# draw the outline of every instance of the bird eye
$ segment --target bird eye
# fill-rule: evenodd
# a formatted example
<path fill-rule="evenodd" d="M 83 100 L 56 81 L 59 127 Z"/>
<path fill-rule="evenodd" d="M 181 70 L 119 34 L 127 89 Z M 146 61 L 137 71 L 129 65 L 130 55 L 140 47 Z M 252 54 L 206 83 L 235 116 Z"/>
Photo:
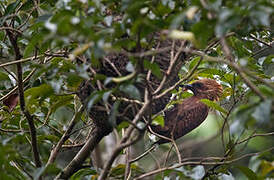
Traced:
<path fill-rule="evenodd" d="M 194 83 L 193 86 L 197 88 L 202 88 L 203 86 L 203 84 L 198 82 L 196 83 Z"/>

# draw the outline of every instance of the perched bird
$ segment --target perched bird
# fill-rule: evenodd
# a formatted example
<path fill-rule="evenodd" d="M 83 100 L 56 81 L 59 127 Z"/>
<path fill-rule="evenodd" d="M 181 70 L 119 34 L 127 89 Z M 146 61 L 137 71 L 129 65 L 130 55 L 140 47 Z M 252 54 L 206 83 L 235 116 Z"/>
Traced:
<path fill-rule="evenodd" d="M 165 114 L 164 120 L 165 124 L 163 128 L 161 125 L 154 126 L 156 125 L 151 125 L 151 129 L 156 133 L 161 135 L 175 140 L 183 136 L 191 131 L 197 127 L 205 120 L 207 116 L 210 108 L 199 100 L 204 99 L 208 99 L 212 101 L 218 101 L 220 96 L 222 95 L 222 86 L 214 80 L 210 79 L 200 79 L 189 85 L 182 85 L 183 90 L 190 90 L 193 92 L 193 96 L 183 100 L 181 103 L 175 105 L 172 109 L 168 110 Z M 162 138 L 156 143 L 162 144 L 170 141 Z"/>

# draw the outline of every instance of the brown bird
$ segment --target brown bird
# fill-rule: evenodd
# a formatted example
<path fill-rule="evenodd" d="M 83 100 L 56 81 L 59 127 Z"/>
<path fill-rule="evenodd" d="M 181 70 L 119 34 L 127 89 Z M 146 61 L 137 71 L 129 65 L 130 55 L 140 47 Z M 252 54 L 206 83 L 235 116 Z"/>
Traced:
<path fill-rule="evenodd" d="M 161 125 L 154 126 L 156 125 L 151 125 L 152 130 L 158 134 L 175 140 L 183 136 L 191 131 L 197 127 L 205 120 L 207 116 L 210 108 L 199 100 L 204 99 L 208 99 L 212 101 L 218 101 L 220 96 L 222 95 L 222 86 L 214 80 L 210 79 L 200 79 L 189 85 L 183 85 L 183 90 L 191 90 L 194 95 L 190 97 L 185 99 L 180 103 L 175 105 L 172 109 L 168 110 L 165 114 L 164 120 L 165 124 L 163 128 Z M 161 139 L 155 143 L 162 144 L 170 141 L 166 139 Z"/>

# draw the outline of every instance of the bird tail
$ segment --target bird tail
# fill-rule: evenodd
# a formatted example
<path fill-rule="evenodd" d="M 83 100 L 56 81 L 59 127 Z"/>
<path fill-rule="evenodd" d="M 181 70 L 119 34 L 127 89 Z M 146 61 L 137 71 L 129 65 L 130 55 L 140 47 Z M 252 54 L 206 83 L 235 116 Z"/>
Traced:
<path fill-rule="evenodd" d="M 168 136 L 169 132 L 170 133 L 168 128 L 165 126 L 164 127 L 160 125 L 150 125 L 150 128 L 148 128 L 150 133 L 155 134 L 155 133 L 159 134 L 163 136 Z"/>
<path fill-rule="evenodd" d="M 159 125 L 150 125 L 150 127 L 148 129 L 150 133 L 155 134 L 155 133 L 160 135 L 166 137 L 170 138 L 170 133 L 171 135 L 170 129 L 166 126 L 163 127 Z M 167 142 L 171 142 L 170 141 L 166 139 L 160 138 L 159 140 L 154 143 L 155 144 L 162 144 Z"/>

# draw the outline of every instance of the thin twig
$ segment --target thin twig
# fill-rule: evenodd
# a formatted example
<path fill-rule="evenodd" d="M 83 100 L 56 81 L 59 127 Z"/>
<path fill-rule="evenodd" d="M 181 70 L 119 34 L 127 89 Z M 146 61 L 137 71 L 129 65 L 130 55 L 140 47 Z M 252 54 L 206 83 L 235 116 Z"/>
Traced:
<path fill-rule="evenodd" d="M 0 128 L 1 133 L 2 132 L 9 133 L 18 133 L 23 131 L 20 129 L 6 129 Z"/>
<path fill-rule="evenodd" d="M 234 58 L 228 45 L 226 42 L 225 38 L 223 35 L 220 39 L 220 43 L 222 47 L 224 53 L 226 57 L 229 61 L 234 62 Z"/>
<path fill-rule="evenodd" d="M 131 172 L 131 164 L 129 158 L 130 160 L 130 147 L 128 147 L 124 150 L 126 150 L 126 165 L 125 169 L 124 180 L 126 180 L 130 178 Z"/>
<path fill-rule="evenodd" d="M 129 161 L 130 163 L 134 163 L 134 162 L 138 161 L 144 157 L 153 150 L 154 150 L 156 146 L 154 145 L 151 146 L 151 147 L 142 154 L 135 158 Z"/>
<path fill-rule="evenodd" d="M 164 163 L 163 163 L 165 167 L 168 161 L 168 159 L 171 153 L 172 149 L 174 145 L 173 143 L 166 154 L 166 158 L 165 156 Z"/>
<path fill-rule="evenodd" d="M 153 97 L 153 99 L 157 99 L 162 97 L 164 96 L 171 91 L 177 87 L 183 82 L 187 80 L 193 75 L 195 71 L 198 67 L 203 59 L 202 57 L 198 62 L 190 71 L 185 77 L 181 79 L 172 86 L 167 89 L 160 94 Z"/>
<path fill-rule="evenodd" d="M 39 56 L 34 56 L 27 58 L 17 60 L 1 64 L 0 63 L 0 67 L 2 67 L 16 64 L 21 63 L 28 62 L 29 61 L 38 59 L 45 56 L 46 55 L 37 55 Z"/>
<path fill-rule="evenodd" d="M 0 31 L 5 30 L 13 31 L 19 34 L 22 34 L 22 31 L 19 30 L 11 27 L 0 27 Z"/>
<path fill-rule="evenodd" d="M 117 74 L 118 76 L 122 76 L 122 75 L 118 69 L 116 67 L 107 57 L 104 57 L 105 61 L 111 65 L 111 66 Z"/>
<path fill-rule="evenodd" d="M 147 74 L 147 75 L 146 79 L 149 83 L 151 75 L 152 71 L 150 69 Z M 154 54 L 151 59 L 151 63 L 154 63 L 155 59 L 156 56 Z M 159 41 L 156 47 L 156 50 L 158 50 L 160 46 L 160 43 L 162 42 Z"/>
<path fill-rule="evenodd" d="M 273 136 L 274 134 L 274 132 L 269 132 L 271 133 L 266 133 L 258 134 L 256 133 L 248 137 L 247 138 L 240 141 L 235 144 L 236 145 L 241 144 L 248 141 L 253 138 L 256 137 L 269 136 Z"/>
<path fill-rule="evenodd" d="M 259 39 L 252 34 L 250 34 L 250 37 L 255 40 L 265 45 L 266 46 L 270 47 L 271 48 L 272 48 L 271 44 L 269 44 Z"/>
<path fill-rule="evenodd" d="M 184 52 L 193 54 L 204 57 L 205 60 L 212 62 L 222 63 L 226 64 L 230 66 L 240 75 L 243 80 L 250 88 L 253 91 L 263 100 L 266 100 L 266 98 L 253 83 L 249 80 L 244 72 L 244 70 L 240 66 L 233 62 L 231 62 L 219 57 L 215 57 L 209 56 L 202 52 L 194 50 L 187 48 L 183 50 Z"/>
<path fill-rule="evenodd" d="M 272 147 L 270 148 L 260 152 L 246 154 L 234 159 L 221 162 L 210 162 L 194 161 L 190 161 L 184 162 L 177 164 L 174 165 L 169 167 L 165 167 L 160 169 L 157 169 L 141 175 L 134 179 L 135 180 L 143 179 L 143 178 L 156 174 L 160 172 L 162 172 L 166 170 L 169 170 L 178 168 L 182 166 L 189 165 L 218 165 L 229 164 L 240 160 L 244 158 L 252 156 L 259 155 L 266 152 L 271 151 L 274 149 L 274 147 Z"/>
<path fill-rule="evenodd" d="M 51 154 L 46 165 L 46 167 L 50 164 L 52 164 L 55 160 L 57 156 L 57 155 L 60 150 L 62 146 L 69 137 L 70 134 L 74 126 L 79 118 L 79 116 L 82 112 L 84 110 L 84 106 L 81 106 L 77 112 L 75 112 L 75 113 L 69 124 L 67 129 L 59 141 L 51 152 Z"/>
<path fill-rule="evenodd" d="M 13 77 L 11 78 L 15 78 L 13 79 L 17 81 L 17 77 L 12 73 L 5 67 L 3 66 L 2 68 L 11 76 Z"/>
<path fill-rule="evenodd" d="M 145 105 L 143 104 L 145 103 L 135 99 L 130 99 L 123 97 L 117 97 L 111 94 L 111 96 L 114 101 L 119 100 L 126 102 L 140 104 L 141 105 Z"/>
<path fill-rule="evenodd" d="M 123 137 L 120 142 L 114 150 L 111 156 L 106 163 L 104 167 L 102 172 L 99 177 L 98 180 L 103 180 L 107 178 L 109 171 L 114 161 L 119 154 L 122 149 L 134 143 L 137 139 L 135 141 L 133 140 L 129 142 L 127 142 L 131 137 L 131 136 L 135 129 L 132 125 L 127 128 L 127 129 L 124 136 Z M 136 115 L 132 122 L 136 124 L 142 117 L 149 106 L 151 101 L 148 97 L 148 92 L 149 91 L 145 90 L 145 103 Z M 139 134 L 140 136 L 140 133 Z"/>
<path fill-rule="evenodd" d="M 62 145 L 62 148 L 71 148 L 80 147 L 84 146 L 85 142 L 78 144 L 64 145 Z"/>
<path fill-rule="evenodd" d="M 169 46 L 167 47 L 166 47 L 154 50 L 155 49 L 144 52 L 132 53 L 122 50 L 121 53 L 122 53 L 130 57 L 137 57 L 141 58 L 147 56 L 155 55 L 156 54 L 165 52 L 170 50 L 172 48 Z"/>
<path fill-rule="evenodd" d="M 253 74 L 252 72 L 245 68 L 241 69 L 249 76 L 264 84 L 269 87 L 273 89 L 274 89 L 274 84 L 269 81 L 266 80 L 260 77 Z"/>
<path fill-rule="evenodd" d="M 178 163 L 181 163 L 182 159 L 181 160 L 181 155 L 178 147 L 174 139 L 172 137 L 172 143 L 175 149 L 177 155 L 178 161 Z"/>
<path fill-rule="evenodd" d="M 173 48 L 171 52 L 171 56 L 170 63 L 168 69 L 165 74 L 160 83 L 160 84 L 157 88 L 153 93 L 154 94 L 156 94 L 161 91 L 168 77 L 169 74 L 170 76 L 172 69 L 173 71 L 173 68 L 179 58 L 179 56 L 181 53 L 185 43 L 185 42 L 186 41 L 182 42 L 180 46 L 178 51 L 176 53 L 174 57 L 174 47 L 175 43 L 174 41 L 172 46 Z"/>
<path fill-rule="evenodd" d="M 18 170 L 22 172 L 24 173 L 22 174 L 26 174 L 29 178 L 29 179 L 33 179 L 32 175 L 27 171 L 23 168 L 25 167 L 21 167 L 23 166 L 19 163 L 15 161 L 12 161 L 10 162 L 12 166 L 13 166 Z"/>
<path fill-rule="evenodd" d="M 17 91 L 18 87 L 18 85 L 16 86 L 10 91 L 5 95 L 0 98 L 0 102 L 1 101 L 5 99 L 12 94 Z M 29 80 L 36 70 L 37 69 L 33 69 L 23 81 L 23 83 L 24 83 Z"/>

